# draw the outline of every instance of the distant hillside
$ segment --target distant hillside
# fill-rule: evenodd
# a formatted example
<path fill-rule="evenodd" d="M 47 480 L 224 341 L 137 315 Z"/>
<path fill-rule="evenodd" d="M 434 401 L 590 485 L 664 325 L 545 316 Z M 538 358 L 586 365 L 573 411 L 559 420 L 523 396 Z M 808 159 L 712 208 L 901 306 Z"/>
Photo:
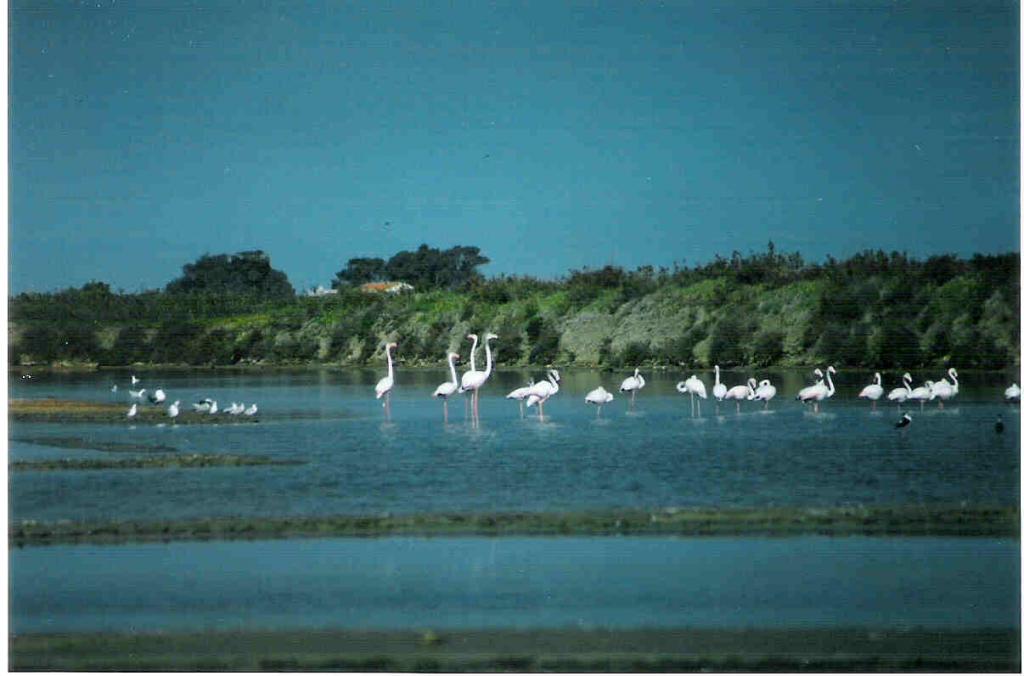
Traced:
<path fill-rule="evenodd" d="M 849 367 L 894 368 L 953 365 L 963 368 L 998 368 L 1020 364 L 1019 254 L 976 256 L 969 260 L 943 255 L 920 262 L 895 253 L 865 252 L 847 260 L 809 266 L 796 254 L 780 255 L 771 248 L 766 253 L 720 259 L 699 268 L 625 271 L 614 267 L 573 272 L 556 282 L 524 278 L 475 279 L 461 291 L 437 290 L 392 296 L 368 294 L 343 285 L 336 296 L 265 298 L 236 294 L 150 292 L 118 295 L 101 282 L 51 294 L 26 294 L 10 299 L 10 363 L 87 362 L 110 366 L 143 363 L 207 365 L 256 364 L 361 364 L 383 360 L 383 342 L 397 340 L 399 356 L 408 364 L 442 364 L 449 348 L 468 356 L 467 333 L 494 331 L 499 365 L 553 364 L 610 367 L 641 365 L 806 365 L 826 362 Z"/>

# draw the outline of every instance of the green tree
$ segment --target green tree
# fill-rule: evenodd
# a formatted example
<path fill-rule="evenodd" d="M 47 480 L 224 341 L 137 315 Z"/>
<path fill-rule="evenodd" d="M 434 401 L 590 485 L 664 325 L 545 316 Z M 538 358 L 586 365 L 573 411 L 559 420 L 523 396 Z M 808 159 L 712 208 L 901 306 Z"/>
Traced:
<path fill-rule="evenodd" d="M 272 268 L 269 257 L 261 251 L 257 250 L 230 255 L 203 255 L 196 261 L 183 266 L 183 275 L 167 284 L 166 289 L 167 294 L 201 294 L 218 295 L 227 294 L 249 296 L 261 299 L 292 299 L 295 291 L 284 273 Z"/>

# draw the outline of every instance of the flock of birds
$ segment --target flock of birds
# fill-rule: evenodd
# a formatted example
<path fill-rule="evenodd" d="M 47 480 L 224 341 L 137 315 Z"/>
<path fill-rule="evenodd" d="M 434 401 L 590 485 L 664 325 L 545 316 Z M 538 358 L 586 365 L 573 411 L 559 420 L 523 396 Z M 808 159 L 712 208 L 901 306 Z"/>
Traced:
<path fill-rule="evenodd" d="M 253 403 L 247 407 L 244 403 L 234 402 L 227 408 L 220 409 L 217 401 L 209 398 L 205 398 L 192 404 L 192 409 L 197 413 L 214 415 L 218 412 L 229 415 L 257 416 L 258 411 L 257 403 Z M 167 401 L 167 396 L 163 388 L 158 388 L 147 395 L 147 388 L 129 389 L 129 395 L 133 402 L 126 414 L 127 419 L 133 419 L 139 414 L 139 403 L 155 405 L 160 405 Z M 167 406 L 167 416 L 173 420 L 179 416 L 181 411 L 181 400 L 176 400 Z M 132 387 L 138 385 L 142 381 L 133 373 L 130 377 Z M 118 385 L 114 383 L 111 387 L 111 393 L 118 393 Z"/>
<path fill-rule="evenodd" d="M 474 422 L 479 421 L 479 392 L 490 376 L 493 368 L 490 341 L 497 339 L 497 335 L 488 332 L 483 339 L 487 363 L 483 372 L 476 369 L 476 353 L 479 341 L 478 335 L 470 334 L 466 337 L 472 341 L 469 369 L 463 373 L 461 383 L 454 363 L 460 359 L 459 353 L 449 352 L 446 358 L 452 379 L 438 386 L 431 395 L 443 401 L 445 423 L 448 419 L 448 399 L 455 394 L 469 394 L 466 407 L 471 409 Z M 901 385 L 890 390 L 886 398 L 899 406 L 907 402 L 919 402 L 922 410 L 926 401 L 938 400 L 939 408 L 959 394 L 958 372 L 951 367 L 940 381 L 926 380 L 922 386 L 912 387 L 913 379 L 909 373 L 903 373 Z M 777 393 L 777 388 L 767 379 L 750 378 L 743 384 L 727 387 L 721 381 L 720 367 L 715 365 L 715 382 L 710 393 L 717 402 L 735 401 L 738 412 L 742 401 L 761 401 L 766 409 Z M 540 420 L 544 418 L 543 406 L 546 401 L 559 392 L 560 375 L 556 369 L 549 369 L 545 380 L 538 382 L 531 380 L 524 386 L 509 392 L 505 397 L 519 402 L 521 416 L 525 416 L 525 409 L 536 406 Z M 823 370 L 815 369 L 816 382 L 798 391 L 796 400 L 811 405 L 817 413 L 820 404 L 835 395 L 836 389 L 832 378 L 837 372 L 833 365 Z M 707 386 L 696 374 L 676 384 L 676 391 L 691 397 L 691 414 L 700 415 L 700 402 L 708 398 Z M 375 385 L 376 398 L 384 400 L 385 415 L 390 418 L 390 396 L 395 384 L 392 351 L 398 344 L 391 341 L 385 347 L 389 373 Z M 632 376 L 625 378 L 619 386 L 619 392 L 629 394 L 632 409 L 637 394 L 647 383 L 637 367 Z M 858 397 L 871 401 L 873 410 L 885 393 L 881 374 L 876 372 L 872 382 L 861 390 Z M 598 418 L 603 406 L 614 400 L 614 395 L 600 386 L 584 395 L 584 403 L 596 405 Z M 1021 388 L 1015 383 L 1004 391 L 1006 401 L 1020 402 Z M 901 410 L 902 416 L 894 427 L 904 428 L 910 425 L 912 417 Z M 995 430 L 1002 432 L 1001 416 Z"/>

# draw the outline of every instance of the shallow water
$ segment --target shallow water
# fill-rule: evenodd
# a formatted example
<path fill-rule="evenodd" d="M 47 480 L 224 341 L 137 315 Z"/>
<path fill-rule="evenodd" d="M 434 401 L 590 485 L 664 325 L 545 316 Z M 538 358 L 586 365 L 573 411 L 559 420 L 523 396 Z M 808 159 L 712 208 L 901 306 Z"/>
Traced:
<path fill-rule="evenodd" d="M 490 628 L 597 627 L 810 628 L 847 627 L 908 628 L 1019 627 L 1019 545 L 1016 541 L 976 538 L 564 538 L 406 538 L 194 543 L 33 548 L 11 551 L 11 632 L 207 630 L 314 628 Z"/>
<path fill-rule="evenodd" d="M 931 402 L 906 431 L 892 429 L 898 413 L 887 401 L 877 412 L 855 395 L 871 374 L 840 374 L 837 395 L 817 415 L 791 398 L 806 383 L 802 372 L 756 374 L 779 383 L 780 393 L 766 410 L 758 403 L 704 402 L 701 417 L 692 417 L 689 399 L 673 390 L 679 376 L 653 375 L 631 409 L 623 396 L 603 408 L 601 420 L 582 397 L 600 382 L 612 391 L 627 373 L 565 372 L 561 392 L 548 402 L 546 422 L 539 422 L 533 409 L 522 419 L 517 404 L 502 397 L 537 372 L 497 372 L 481 395 L 479 427 L 468 422 L 461 396 L 449 403 L 449 424 L 442 423 L 442 405 L 428 395 L 444 378 L 443 371 L 399 371 L 389 423 L 372 391 L 379 372 L 356 370 L 244 374 L 198 371 L 141 374 L 147 384 L 164 387 L 170 399 L 258 402 L 265 419 L 257 425 L 199 425 L 13 423 L 10 459 L 25 460 L 60 457 L 125 457 L 121 453 L 46 447 L 20 440 L 50 436 L 171 446 L 183 452 L 253 454 L 303 461 L 304 465 L 281 467 L 35 472 L 11 473 L 12 519 L 169 519 L 219 515 L 260 516 L 459 511 L 576 510 L 607 507 L 900 505 L 930 503 L 1017 504 L 1019 500 L 1019 409 L 1001 403 L 1004 374 L 973 374 L 962 377 L 961 395 L 943 411 Z M 127 379 L 123 372 L 11 379 L 11 397 L 55 397 L 128 402 L 126 382 L 112 395 L 109 382 Z M 997 415 L 1003 415 L 1007 430 L 1000 436 L 992 428 Z M 722 379 L 733 385 L 742 376 L 726 373 Z"/>

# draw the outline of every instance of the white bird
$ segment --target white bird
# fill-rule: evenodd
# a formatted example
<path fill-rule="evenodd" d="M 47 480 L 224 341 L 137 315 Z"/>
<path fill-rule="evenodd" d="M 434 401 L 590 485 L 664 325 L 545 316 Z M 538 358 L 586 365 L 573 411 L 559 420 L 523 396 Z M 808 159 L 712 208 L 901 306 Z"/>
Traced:
<path fill-rule="evenodd" d="M 179 410 L 180 400 L 177 400 L 170 404 L 167 410 L 168 416 L 173 419 L 179 415 Z"/>
<path fill-rule="evenodd" d="M 110 391 L 115 394 L 118 390 L 118 388 L 117 384 L 113 384 L 111 387 Z"/>
<path fill-rule="evenodd" d="M 213 399 L 205 398 L 196 403 L 193 403 L 192 406 L 193 410 L 200 413 L 204 413 L 209 412 L 213 403 Z"/>
<path fill-rule="evenodd" d="M 216 400 L 214 400 L 210 405 L 209 410 L 208 408 L 208 413 L 212 415 L 217 413 L 218 411 L 218 404 Z"/>
<path fill-rule="evenodd" d="M 490 348 L 490 341 L 498 338 L 497 334 L 489 333 L 484 336 L 483 340 L 486 356 L 486 365 L 484 371 L 468 371 L 463 376 L 461 385 L 459 391 L 463 393 L 468 391 L 472 392 L 472 402 L 473 416 L 474 420 L 479 419 L 479 390 L 486 382 L 490 376 L 492 371 L 492 354 Z"/>
<path fill-rule="evenodd" d="M 637 392 L 645 386 L 645 380 L 641 374 L 638 367 L 634 370 L 634 375 L 623 380 L 620 386 L 620 392 L 628 392 L 631 396 L 630 408 L 632 408 L 635 402 L 635 396 Z"/>
<path fill-rule="evenodd" d="M 258 412 L 258 408 L 256 403 L 254 403 L 244 410 L 244 415 L 249 416 L 255 416 Z"/>
<path fill-rule="evenodd" d="M 1021 398 L 1021 388 L 1016 383 L 1012 383 L 1004 392 L 1004 398 L 1009 402 L 1019 402 Z"/>
<path fill-rule="evenodd" d="M 386 418 L 390 418 L 390 393 L 394 385 L 394 374 L 391 350 L 397 347 L 397 343 L 392 342 L 385 345 L 388 367 L 388 375 L 378 381 L 375 387 L 375 393 L 377 399 L 385 398 L 384 406 Z"/>
<path fill-rule="evenodd" d="M 859 398 L 866 398 L 872 401 L 872 409 L 877 408 L 877 400 L 883 395 L 884 391 L 881 384 L 882 380 L 880 373 L 876 372 L 874 377 L 875 382 L 864 387 L 858 395 Z"/>
<path fill-rule="evenodd" d="M 755 400 L 760 400 L 765 402 L 765 408 L 767 408 L 768 404 L 777 394 L 777 388 L 771 384 L 770 379 L 763 379 L 758 385 L 753 396 Z"/>
<path fill-rule="evenodd" d="M 234 415 L 238 415 L 242 413 L 245 409 L 244 404 L 236 402 L 232 402 L 229 407 L 222 410 L 224 414 Z"/>
<path fill-rule="evenodd" d="M 150 402 L 154 404 L 160 404 L 166 400 L 166 395 L 163 390 L 158 388 L 149 398 Z"/>
<path fill-rule="evenodd" d="M 919 401 L 922 412 L 925 401 L 929 401 L 935 398 L 935 394 L 932 388 L 934 384 L 932 380 L 927 380 L 923 386 L 912 389 L 907 397 L 908 400 Z"/>
<path fill-rule="evenodd" d="M 896 401 L 899 409 L 902 403 L 906 401 L 911 391 L 911 387 L 912 379 L 909 373 L 904 373 L 902 379 L 903 387 L 894 388 L 888 393 L 887 398 L 891 401 Z"/>
<path fill-rule="evenodd" d="M 130 377 L 131 381 L 131 384 L 134 385 L 138 384 L 140 381 L 139 377 L 138 379 L 133 373 Z"/>
<path fill-rule="evenodd" d="M 720 367 L 716 364 L 714 368 L 715 372 L 715 384 L 712 389 L 712 394 L 715 398 L 717 402 L 721 402 L 724 398 L 728 388 L 720 381 Z"/>
<path fill-rule="evenodd" d="M 585 395 L 585 403 L 589 404 L 593 404 L 597 406 L 597 413 L 596 417 L 600 417 L 602 406 L 612 401 L 614 398 L 613 394 L 604 389 L 603 386 L 599 386 Z"/>
<path fill-rule="evenodd" d="M 138 404 L 133 403 L 127 413 L 127 418 L 133 418 L 137 415 L 138 409 Z"/>
<path fill-rule="evenodd" d="M 524 401 L 529 395 L 531 389 L 535 383 L 533 379 L 531 378 L 526 386 L 515 389 L 506 395 L 506 399 L 518 400 L 520 407 L 521 417 L 524 417 Z"/>
<path fill-rule="evenodd" d="M 743 400 L 750 400 L 754 398 L 756 387 L 756 380 L 753 378 L 749 378 L 746 384 L 732 387 L 726 393 L 724 399 L 736 401 L 737 412 L 740 412 L 740 402 Z"/>
<path fill-rule="evenodd" d="M 683 394 L 689 394 L 691 401 L 691 413 L 693 416 L 695 409 L 698 416 L 700 412 L 700 399 L 694 400 L 695 393 L 701 399 L 707 399 L 707 393 L 705 384 L 695 375 L 691 375 L 687 380 L 677 383 L 676 387 L 677 391 Z"/>
<path fill-rule="evenodd" d="M 145 394 L 147 390 L 144 388 L 140 390 L 129 390 L 129 393 L 132 399 L 136 399 L 141 400 Z"/>
<path fill-rule="evenodd" d="M 837 372 L 833 366 L 828 366 L 824 374 L 825 380 L 818 380 L 814 385 L 804 388 L 798 393 L 797 398 L 802 402 L 809 402 L 813 403 L 815 412 L 819 412 L 819 403 L 835 394 L 835 388 L 830 375 Z M 820 369 L 815 369 L 815 374 L 821 377 L 822 373 Z"/>
<path fill-rule="evenodd" d="M 953 382 L 951 383 L 944 378 L 933 384 L 932 389 L 935 397 L 939 399 L 939 407 L 944 409 L 944 402 L 956 396 L 959 390 L 957 377 L 958 375 L 955 368 L 949 368 L 947 373 Z"/>
<path fill-rule="evenodd" d="M 548 370 L 548 380 L 543 380 L 533 386 L 530 393 L 527 398 L 526 406 L 531 407 L 537 404 L 539 418 L 543 421 L 543 405 L 548 399 L 559 391 L 558 381 L 560 380 L 560 373 L 555 369 Z"/>
<path fill-rule="evenodd" d="M 471 334 L 467 334 L 467 338 L 471 340 L 472 344 L 470 352 L 469 368 L 463 373 L 463 383 L 465 383 L 466 376 L 477 371 L 475 361 L 475 357 L 479 338 L 477 334 Z M 471 403 L 471 397 L 466 399 L 466 411 L 468 416 Z M 460 385 L 459 392 L 461 393 L 467 390 Z"/>
<path fill-rule="evenodd" d="M 454 363 L 455 360 L 459 359 L 459 355 L 454 352 L 449 352 L 447 358 L 451 374 L 452 381 L 445 382 L 438 386 L 432 394 L 433 397 L 443 399 L 444 413 L 444 419 L 446 423 L 448 419 L 448 411 L 447 402 L 449 397 L 457 392 L 459 383 Z"/>

